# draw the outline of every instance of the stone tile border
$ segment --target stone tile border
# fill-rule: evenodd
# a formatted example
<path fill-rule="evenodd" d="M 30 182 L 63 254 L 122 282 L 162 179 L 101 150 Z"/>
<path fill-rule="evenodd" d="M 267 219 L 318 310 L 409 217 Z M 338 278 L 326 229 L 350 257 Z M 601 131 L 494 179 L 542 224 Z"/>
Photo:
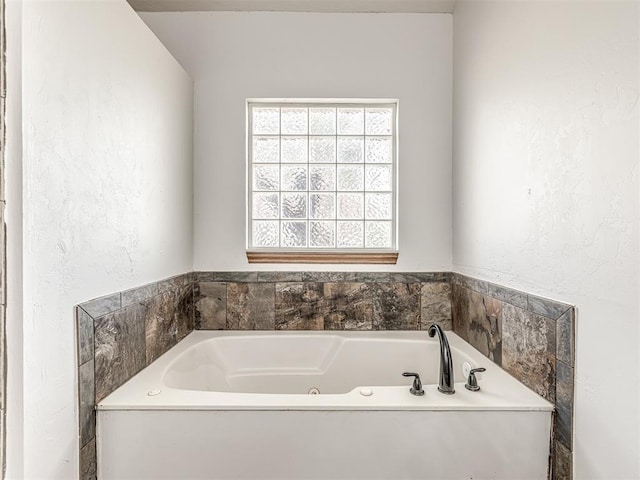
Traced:
<path fill-rule="evenodd" d="M 452 272 L 283 272 L 201 272 L 194 272 L 194 281 L 199 282 L 219 282 L 252 283 L 270 282 L 274 283 L 295 282 L 361 282 L 365 283 L 374 282 L 396 282 L 400 283 L 427 282 L 450 282 Z"/>
<path fill-rule="evenodd" d="M 551 456 L 552 480 L 572 480 L 575 338 L 575 306 L 530 294 L 478 279 L 454 273 L 452 277 L 452 317 L 454 331 L 521 382 L 556 405 Z"/>
<path fill-rule="evenodd" d="M 175 344 L 193 330 L 193 273 L 187 273 L 136 288 L 98 298 L 78 305 L 75 309 L 76 320 L 79 434 L 79 468 L 81 480 L 96 480 L 96 424 L 95 405 L 102 399 Z M 105 356 L 105 346 L 111 352 Z"/>
<path fill-rule="evenodd" d="M 450 272 L 259 272 L 194 272 L 196 314 L 195 323 L 197 329 L 360 329 L 421 329 L 425 323 L 439 323 L 445 329 L 451 329 Z M 385 315 L 386 311 L 396 311 L 395 315 Z"/>

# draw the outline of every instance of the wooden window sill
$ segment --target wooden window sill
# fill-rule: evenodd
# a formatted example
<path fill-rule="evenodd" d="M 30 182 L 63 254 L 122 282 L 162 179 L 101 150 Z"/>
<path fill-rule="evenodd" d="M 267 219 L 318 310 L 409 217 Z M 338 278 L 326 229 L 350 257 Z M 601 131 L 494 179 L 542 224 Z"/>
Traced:
<path fill-rule="evenodd" d="M 302 252 L 268 252 L 246 251 L 247 257 L 249 263 L 285 263 L 308 264 L 397 264 L 398 252 Z"/>

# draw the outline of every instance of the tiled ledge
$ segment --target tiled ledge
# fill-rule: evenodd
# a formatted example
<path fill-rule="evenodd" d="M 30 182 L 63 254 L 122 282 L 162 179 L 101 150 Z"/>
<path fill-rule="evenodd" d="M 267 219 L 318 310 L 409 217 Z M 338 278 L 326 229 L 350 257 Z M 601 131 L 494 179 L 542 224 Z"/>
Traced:
<path fill-rule="evenodd" d="M 573 307 L 572 305 L 526 293 L 486 281 L 477 279 L 453 272 L 452 277 L 452 283 L 491 297 L 501 301 L 549 318 L 556 319 Z"/>
<path fill-rule="evenodd" d="M 361 282 L 386 283 L 399 282 L 403 283 L 420 282 L 450 282 L 451 272 L 283 272 L 277 271 L 273 272 L 194 272 L 195 281 L 206 282 L 262 283 L 269 282 Z"/>

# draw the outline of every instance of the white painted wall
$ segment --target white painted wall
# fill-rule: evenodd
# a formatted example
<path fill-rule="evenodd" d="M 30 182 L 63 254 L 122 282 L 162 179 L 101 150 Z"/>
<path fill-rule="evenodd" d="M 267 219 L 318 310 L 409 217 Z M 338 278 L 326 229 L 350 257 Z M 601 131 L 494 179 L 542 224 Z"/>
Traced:
<path fill-rule="evenodd" d="M 396 266 L 357 266 L 361 270 L 398 270 L 402 271 L 449 270 L 451 263 L 451 59 L 452 15 L 408 14 L 320 14 L 286 13 L 194 12 L 190 13 L 145 13 L 141 16 L 195 80 L 195 183 L 194 266 L 196 270 L 327 270 L 341 267 L 322 265 L 248 265 L 245 254 L 245 100 L 252 97 L 399 98 L 399 260 Z M 348 264 L 342 270 L 354 270 Z"/>
<path fill-rule="evenodd" d="M 453 262 L 455 270 L 578 305 L 575 432 L 575 479 L 640 479 L 639 450 L 640 403 L 638 382 L 639 322 L 639 141 L 639 4 L 635 2 L 507 2 L 458 1 L 454 13 L 454 235 Z"/>
<path fill-rule="evenodd" d="M 10 447 L 9 478 L 66 479 L 77 478 L 76 364 L 73 305 L 91 298 L 192 270 L 192 148 L 193 82 L 124 0 L 60 1 L 32 0 L 22 5 L 22 83 L 23 153 L 22 179 L 23 225 L 23 316 L 24 368 L 22 383 L 24 404 L 23 445 Z M 9 337 L 10 349 L 17 339 Z"/>

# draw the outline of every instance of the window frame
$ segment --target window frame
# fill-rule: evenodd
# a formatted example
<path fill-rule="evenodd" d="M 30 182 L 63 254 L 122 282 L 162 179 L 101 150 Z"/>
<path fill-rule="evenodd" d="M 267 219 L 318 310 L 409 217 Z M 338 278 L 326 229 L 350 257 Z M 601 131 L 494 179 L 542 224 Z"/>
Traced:
<path fill-rule="evenodd" d="M 245 246 L 248 263 L 360 263 L 393 264 L 397 263 L 399 238 L 398 233 L 399 218 L 398 199 L 399 172 L 398 137 L 398 124 L 399 100 L 384 98 L 346 98 L 342 99 L 330 98 L 247 98 L 246 103 L 246 145 Z M 343 247 L 312 247 L 308 246 L 300 247 L 252 247 L 252 232 L 253 158 L 253 108 L 266 108 L 264 107 L 285 108 L 350 108 L 364 108 L 387 107 L 392 109 L 392 156 L 391 163 L 392 175 L 391 238 L 392 244 L 391 248 Z M 279 215 L 280 228 L 283 218 Z M 282 167 L 281 157 L 277 165 Z M 307 130 L 306 138 L 312 137 Z M 340 137 L 336 130 L 335 139 Z M 308 184 L 306 194 L 310 193 Z M 277 137 L 283 137 L 281 131 Z M 305 221 L 309 222 L 308 213 Z M 276 191 L 281 195 L 283 190 Z M 364 159 L 362 165 L 367 165 Z M 367 189 L 362 189 L 363 195 Z M 363 139 L 367 136 L 364 132 Z"/>

